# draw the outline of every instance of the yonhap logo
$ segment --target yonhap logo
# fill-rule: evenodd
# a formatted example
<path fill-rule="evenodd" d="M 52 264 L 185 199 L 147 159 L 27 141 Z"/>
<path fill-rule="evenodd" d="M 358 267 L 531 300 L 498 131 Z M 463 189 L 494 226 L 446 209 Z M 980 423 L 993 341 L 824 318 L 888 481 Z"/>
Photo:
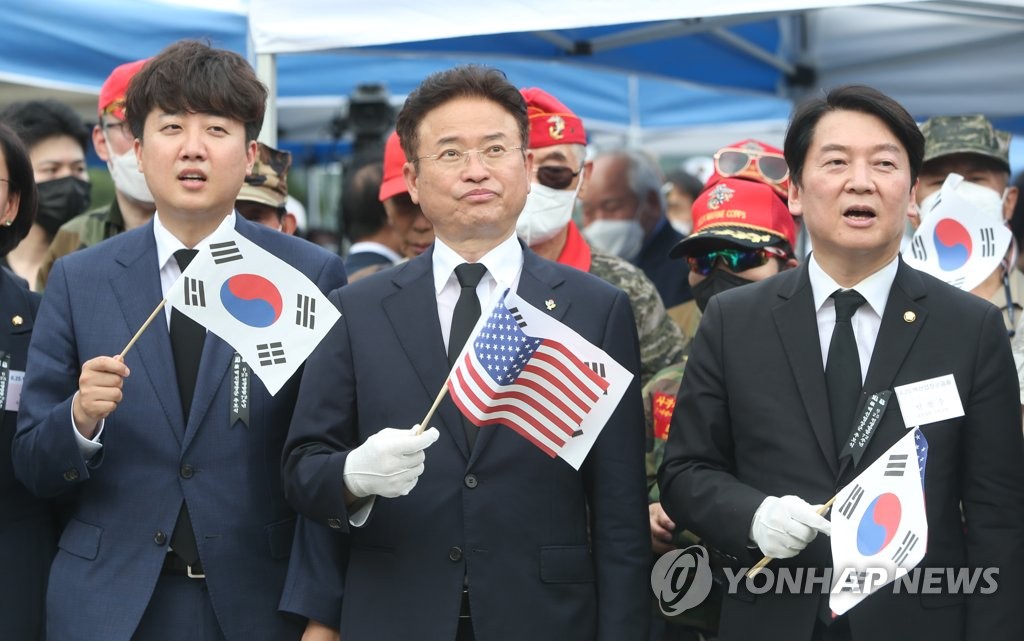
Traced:
<path fill-rule="evenodd" d="M 655 564 L 651 574 L 651 585 L 662 612 L 668 616 L 676 616 L 699 605 L 709 596 L 712 586 L 712 578 L 708 553 L 704 546 L 693 545 L 683 549 L 673 550 L 661 556 Z"/>

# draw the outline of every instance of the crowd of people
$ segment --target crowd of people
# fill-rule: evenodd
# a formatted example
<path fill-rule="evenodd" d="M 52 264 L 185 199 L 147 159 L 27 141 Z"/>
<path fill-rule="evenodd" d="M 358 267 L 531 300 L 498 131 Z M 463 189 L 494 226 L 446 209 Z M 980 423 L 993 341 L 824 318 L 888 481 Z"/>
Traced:
<path fill-rule="evenodd" d="M 0 465 L 0 560 L 0 637 L 18 640 L 568 640 L 591 641 L 1021 639 L 1024 620 L 1015 609 L 1024 596 L 1024 289 L 1015 240 L 982 283 L 968 293 L 907 265 L 900 254 L 906 236 L 934 211 L 951 174 L 970 184 L 979 211 L 998 211 L 994 225 L 1009 225 L 1018 201 L 1009 163 L 1009 137 L 980 115 L 935 116 L 920 126 L 898 102 L 868 86 L 841 86 L 796 106 L 782 149 L 751 139 L 722 145 L 706 180 L 661 168 L 656 158 L 631 149 L 590 151 L 584 121 L 547 88 L 516 88 L 498 69 L 468 64 L 429 75 L 407 98 L 379 161 L 368 162 L 345 179 L 342 218 L 350 243 L 345 257 L 294 235 L 300 226 L 287 189 L 291 155 L 258 142 L 268 93 L 242 56 L 186 40 L 151 57 L 114 68 L 101 90 L 90 141 L 114 181 L 114 200 L 91 209 L 85 159 L 90 134 L 74 111 L 52 100 L 12 104 L 0 113 L 0 394 L 4 410 Z M 506 289 L 604 352 L 634 377 L 578 469 L 545 453 L 506 425 L 473 423 L 442 390 L 482 311 Z M 914 427 L 928 440 L 927 474 L 922 474 L 928 532 L 921 568 L 996 568 L 1000 580 L 992 593 L 965 594 L 950 583 L 927 595 L 881 589 L 842 616 L 830 611 L 828 591 L 763 592 L 723 578 L 770 556 L 780 568 L 832 569 L 827 502 Z M 210 237 L 228 228 L 289 264 L 324 293 L 342 315 L 291 380 L 272 395 L 225 340 L 162 301 Z M 660 558 L 700 545 L 711 554 L 714 585 L 703 603 L 669 615 L 651 572 Z M 855 455 L 847 444 L 879 394 L 949 376 L 960 414 L 915 424 L 904 407 L 879 412 Z"/>

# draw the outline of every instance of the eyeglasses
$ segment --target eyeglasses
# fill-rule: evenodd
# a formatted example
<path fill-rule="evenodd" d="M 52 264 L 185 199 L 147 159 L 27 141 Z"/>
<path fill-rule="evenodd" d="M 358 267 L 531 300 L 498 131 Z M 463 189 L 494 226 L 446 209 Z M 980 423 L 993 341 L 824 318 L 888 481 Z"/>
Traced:
<path fill-rule="evenodd" d="M 571 184 L 574 178 L 579 175 L 582 169 L 573 172 L 571 168 L 563 166 L 540 166 L 536 168 L 537 183 L 553 189 L 563 190 L 568 188 Z"/>
<path fill-rule="evenodd" d="M 784 259 L 788 256 L 785 251 L 777 247 L 768 246 L 762 248 L 752 249 L 726 248 L 709 252 L 703 255 L 690 256 L 686 259 L 692 272 L 707 277 L 712 271 L 720 258 L 729 270 L 737 273 L 765 265 L 771 257 Z"/>
<path fill-rule="evenodd" d="M 521 150 L 521 147 L 509 147 L 499 144 L 491 144 L 481 149 L 471 150 L 446 149 L 437 154 L 427 155 L 416 158 L 414 162 L 422 160 L 432 160 L 446 169 L 454 169 L 467 164 L 471 154 L 476 154 L 481 162 L 489 168 L 500 166 L 502 162 L 512 157 L 512 152 Z"/>
<path fill-rule="evenodd" d="M 123 137 L 130 139 L 134 139 L 128 122 L 126 121 L 116 122 L 104 121 L 102 125 L 103 129 L 107 131 L 112 130 L 118 130 Z"/>
<path fill-rule="evenodd" d="M 750 150 L 744 151 L 728 149 L 718 151 L 713 157 L 716 171 L 725 178 L 738 175 L 745 171 L 753 162 L 756 166 L 758 172 L 768 183 L 777 184 L 784 182 L 789 177 L 789 170 L 783 155 L 767 152 L 762 152 Z"/>

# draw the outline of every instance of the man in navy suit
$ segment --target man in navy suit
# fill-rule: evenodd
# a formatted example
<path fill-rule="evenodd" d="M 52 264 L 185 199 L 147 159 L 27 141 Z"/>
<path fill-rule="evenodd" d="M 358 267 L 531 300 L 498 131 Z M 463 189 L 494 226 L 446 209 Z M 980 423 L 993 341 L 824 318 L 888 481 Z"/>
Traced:
<path fill-rule="evenodd" d="M 38 496 L 65 496 L 71 513 L 50 572 L 47 600 L 47 635 L 51 639 L 112 641 L 181 639 L 241 641 L 299 639 L 311 618 L 310 631 L 326 632 L 315 620 L 335 628 L 341 576 L 319 557 L 336 547 L 330 530 L 299 520 L 285 501 L 277 469 L 298 386 L 298 375 L 273 397 L 254 376 L 249 387 L 233 384 L 231 347 L 196 324 L 191 361 L 175 341 L 176 312 L 160 313 L 122 362 L 118 356 L 179 276 L 182 252 L 205 246 L 216 229 L 230 224 L 239 233 L 294 266 L 325 291 L 345 284 L 341 259 L 302 241 L 244 220 L 233 211 L 234 200 L 256 157 L 256 136 L 262 124 L 266 91 L 242 57 L 195 42 L 180 42 L 168 48 L 139 71 L 128 90 L 126 107 L 139 163 L 158 208 L 151 223 L 59 260 L 54 266 L 33 336 L 14 452 L 16 475 Z M 248 418 L 231 414 L 236 403 L 248 404 Z"/>
<path fill-rule="evenodd" d="M 923 484 L 928 528 L 925 556 L 916 569 L 937 572 L 943 579 L 916 591 L 885 586 L 844 615 L 833 619 L 822 591 L 783 589 L 756 593 L 742 587 L 724 598 L 719 636 L 722 641 L 761 639 L 788 641 L 940 639 L 944 641 L 1024 638 L 1020 605 L 1024 596 L 1024 454 L 1016 373 L 998 308 L 909 267 L 898 256 L 906 215 L 914 202 L 925 143 L 913 118 L 894 100 L 867 86 L 845 86 L 802 104 L 794 113 L 784 145 L 792 180 L 788 196 L 791 211 L 802 216 L 815 250 L 801 268 L 714 296 L 708 304 L 682 381 L 659 479 L 663 506 L 675 523 L 683 523 L 742 567 L 749 567 L 764 555 L 774 557 L 773 568 L 839 575 L 849 568 L 833 568 L 828 535 L 831 525 L 817 509 L 919 423 L 929 446 Z M 914 414 L 893 389 L 951 375 L 962 414 L 930 418 Z M 948 572 L 996 568 L 998 586 L 992 594 L 969 593 L 946 578 Z M 875 395 L 892 394 L 869 439 L 849 445 L 851 434 Z M 835 385 L 845 372 L 854 375 L 846 394 Z M 951 395 L 922 398 L 932 406 L 954 402 Z"/>
<path fill-rule="evenodd" d="M 394 641 L 417 638 L 436 640 L 639 641 L 647 638 L 649 558 L 643 462 L 643 415 L 636 377 L 579 470 L 548 456 L 504 424 L 479 428 L 464 424 L 454 404 L 446 397 L 426 432 L 414 430 L 445 383 L 465 300 L 484 310 L 493 293 L 508 288 L 571 328 L 637 375 L 639 359 L 635 326 L 626 294 L 587 273 L 540 258 L 517 242 L 515 227 L 530 184 L 529 123 L 522 95 L 498 70 L 467 65 L 429 76 L 408 98 L 396 125 L 408 161 L 403 170 L 410 195 L 435 227 L 435 247 L 403 265 L 366 278 L 330 294 L 344 315 L 307 364 L 287 444 L 284 467 L 287 498 L 304 514 L 350 535 L 340 637 Z"/>

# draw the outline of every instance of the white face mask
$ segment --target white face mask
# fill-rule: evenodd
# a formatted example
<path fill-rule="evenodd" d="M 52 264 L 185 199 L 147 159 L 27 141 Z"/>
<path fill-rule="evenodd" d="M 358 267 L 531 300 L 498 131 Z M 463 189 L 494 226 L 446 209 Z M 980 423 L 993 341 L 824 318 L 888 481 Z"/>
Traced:
<path fill-rule="evenodd" d="M 146 203 L 153 203 L 154 199 L 146 183 L 144 174 L 138 170 L 138 165 L 135 152 L 132 148 L 120 155 L 113 154 L 113 150 L 108 139 L 107 146 L 111 153 L 107 165 L 116 189 L 135 201 Z"/>
<path fill-rule="evenodd" d="M 973 207 L 970 215 L 995 224 L 1004 224 L 1003 215 L 1003 208 L 1007 190 L 1001 195 L 992 189 L 966 181 L 957 174 L 950 174 L 957 195 L 969 201 Z M 922 222 L 926 219 L 939 202 L 942 189 L 932 193 L 921 202 L 919 212 Z"/>
<path fill-rule="evenodd" d="M 585 238 L 594 248 L 630 261 L 634 260 L 639 254 L 642 247 L 644 236 L 644 228 L 635 220 L 597 220 L 588 225 L 582 232 Z"/>
<path fill-rule="evenodd" d="M 555 189 L 534 182 L 527 196 L 525 205 L 517 221 L 516 231 L 518 236 L 529 246 L 534 246 L 554 237 L 570 222 L 577 194 L 583 180 L 579 180 L 573 192 Z"/>

